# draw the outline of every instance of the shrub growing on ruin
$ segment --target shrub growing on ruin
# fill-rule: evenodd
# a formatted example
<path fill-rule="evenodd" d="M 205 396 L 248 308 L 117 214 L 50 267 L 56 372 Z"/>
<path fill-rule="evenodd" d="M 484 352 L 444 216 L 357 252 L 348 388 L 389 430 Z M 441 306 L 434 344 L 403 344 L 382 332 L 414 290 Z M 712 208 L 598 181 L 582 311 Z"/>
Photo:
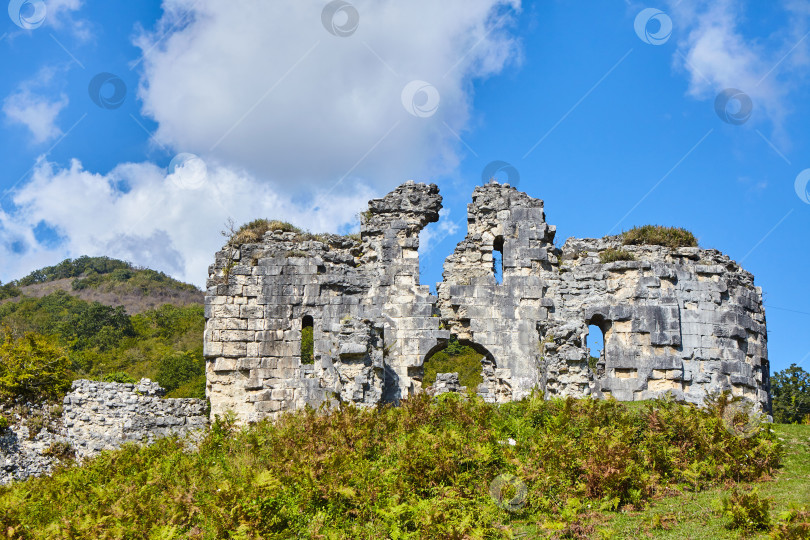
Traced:
<path fill-rule="evenodd" d="M 603 264 L 620 261 L 630 261 L 635 260 L 635 256 L 631 253 L 623 249 L 609 248 L 599 253 L 600 262 Z"/>
<path fill-rule="evenodd" d="M 301 229 L 287 222 L 278 220 L 262 219 L 257 219 L 243 225 L 234 232 L 230 239 L 230 244 L 239 245 L 247 243 L 255 243 L 261 241 L 265 233 L 269 231 L 276 231 L 301 233 Z"/>
<path fill-rule="evenodd" d="M 673 249 L 681 247 L 697 247 L 698 243 L 693 233 L 682 228 L 672 227 L 668 227 L 657 225 L 645 225 L 636 227 L 622 233 L 621 237 L 624 245 L 658 245 L 668 247 Z"/>

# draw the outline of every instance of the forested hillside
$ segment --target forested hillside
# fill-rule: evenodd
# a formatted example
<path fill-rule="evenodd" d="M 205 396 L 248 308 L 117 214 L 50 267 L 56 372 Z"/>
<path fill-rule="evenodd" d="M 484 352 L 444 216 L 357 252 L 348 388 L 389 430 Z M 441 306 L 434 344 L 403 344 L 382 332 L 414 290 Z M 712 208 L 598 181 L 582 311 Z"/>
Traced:
<path fill-rule="evenodd" d="M 67 259 L 56 265 L 36 270 L 24 277 L 6 284 L 0 284 L 0 302 L 6 302 L 25 297 L 42 297 L 57 291 L 64 291 L 83 300 L 114 306 L 123 305 L 129 314 L 133 314 L 155 308 L 166 303 L 177 305 L 186 305 L 202 303 L 204 294 L 195 286 L 176 280 L 161 272 L 146 268 L 137 267 L 127 262 L 107 257 L 90 257 L 85 256 L 75 259 Z"/>
<path fill-rule="evenodd" d="M 54 399 L 68 387 L 71 380 L 81 378 L 125 382 L 147 377 L 157 381 L 168 390 L 171 397 L 204 397 L 205 380 L 202 341 L 204 322 L 201 290 L 153 270 L 137 268 L 128 263 L 104 257 L 82 257 L 35 271 L 23 278 L 0 287 L 0 338 L 2 343 L 0 369 L 0 394 L 7 399 L 27 398 Z M 88 300 L 88 294 L 99 296 L 105 301 Z M 114 300 L 128 298 L 140 301 L 115 303 Z"/>

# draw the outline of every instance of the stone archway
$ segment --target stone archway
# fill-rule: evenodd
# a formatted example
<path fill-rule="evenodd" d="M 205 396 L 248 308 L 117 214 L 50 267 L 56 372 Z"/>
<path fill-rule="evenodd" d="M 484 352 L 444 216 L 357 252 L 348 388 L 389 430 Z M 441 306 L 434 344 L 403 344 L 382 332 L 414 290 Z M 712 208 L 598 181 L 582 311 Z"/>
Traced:
<path fill-rule="evenodd" d="M 512 394 L 508 380 L 510 376 L 508 369 L 499 369 L 492 353 L 481 344 L 463 339 L 459 340 L 452 336 L 448 342 L 440 341 L 426 354 L 419 375 L 423 390 L 436 394 L 452 391 L 470 391 L 476 393 L 489 402 L 501 402 L 511 400 Z M 451 377 L 450 373 L 457 373 L 459 377 Z"/>

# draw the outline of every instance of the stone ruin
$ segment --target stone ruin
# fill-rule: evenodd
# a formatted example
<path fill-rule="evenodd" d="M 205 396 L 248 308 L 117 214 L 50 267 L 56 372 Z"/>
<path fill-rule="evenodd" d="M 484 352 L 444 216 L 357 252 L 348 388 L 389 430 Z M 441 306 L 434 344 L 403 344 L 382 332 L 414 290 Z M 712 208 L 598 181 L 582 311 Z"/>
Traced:
<path fill-rule="evenodd" d="M 136 384 L 77 380 L 73 381 L 70 392 L 64 397 L 61 405 L 53 406 L 47 403 L 10 406 L 0 410 L 12 423 L 7 429 L 0 429 L 0 485 L 50 473 L 57 465 L 67 463 L 71 457 L 81 460 L 94 457 L 102 451 L 116 449 L 127 443 L 152 443 L 158 438 L 174 435 L 188 438 L 187 443 L 191 445 L 201 438 L 208 423 L 207 404 L 205 400 L 186 398 L 164 398 L 165 390 L 148 379 L 142 379 Z"/>
<path fill-rule="evenodd" d="M 554 245 L 556 228 L 546 223 L 542 201 L 496 181 L 476 188 L 468 207 L 468 233 L 444 263 L 443 279 L 434 295 L 419 280 L 419 233 L 427 224 L 438 221 L 442 200 L 437 186 L 408 181 L 381 199 L 372 200 L 362 216 L 360 237 L 269 231 L 259 243 L 226 244 L 209 270 L 206 300 L 205 354 L 207 362 L 207 391 L 213 416 L 232 409 L 240 421 L 249 422 L 306 406 L 392 403 L 423 390 L 423 364 L 446 345 L 451 335 L 481 353 L 483 383 L 476 390 L 490 402 L 519 400 L 539 388 L 545 395 L 643 400 L 670 394 L 677 399 L 700 404 L 710 392 L 727 390 L 758 403 L 765 411 L 770 408 L 766 325 L 761 293 L 751 274 L 717 250 L 686 247 L 675 249 L 654 245 L 623 246 L 619 235 L 596 239 L 568 239 L 561 248 Z M 605 348 L 594 363 L 587 342 L 589 324 L 602 330 Z M 313 363 L 301 363 L 301 335 L 304 327 L 313 328 Z M 633 255 L 635 260 L 600 263 L 601 252 L 620 247 Z M 494 268 L 494 251 L 502 253 L 501 281 Z M 451 378 L 440 377 L 442 386 L 455 386 Z"/>

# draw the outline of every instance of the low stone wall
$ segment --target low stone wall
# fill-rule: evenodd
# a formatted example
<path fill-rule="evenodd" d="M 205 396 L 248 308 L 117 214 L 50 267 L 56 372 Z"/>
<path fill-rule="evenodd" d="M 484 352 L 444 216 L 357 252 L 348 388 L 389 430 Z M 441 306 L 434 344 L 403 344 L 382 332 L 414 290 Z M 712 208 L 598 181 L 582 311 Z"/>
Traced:
<path fill-rule="evenodd" d="M 71 392 L 64 398 L 63 421 L 66 435 L 80 457 L 90 456 L 104 450 L 117 448 L 128 442 L 150 443 L 159 438 L 174 434 L 184 435 L 192 431 L 202 429 L 207 423 L 205 400 L 191 399 L 161 399 L 165 392 L 158 384 L 143 378 L 138 384 L 105 383 L 85 380 L 74 381 Z"/>
<path fill-rule="evenodd" d="M 108 383 L 84 380 L 74 381 L 71 391 L 65 396 L 60 416 L 57 407 L 22 405 L 2 412 L 11 422 L 11 426 L 0 433 L 0 485 L 50 473 L 59 460 L 72 455 L 80 460 L 91 457 L 104 450 L 115 449 L 129 442 L 150 444 L 159 438 L 175 434 L 183 436 L 201 432 L 208 422 L 206 401 L 197 399 L 164 399 L 165 390 L 146 378 L 135 384 Z"/>

